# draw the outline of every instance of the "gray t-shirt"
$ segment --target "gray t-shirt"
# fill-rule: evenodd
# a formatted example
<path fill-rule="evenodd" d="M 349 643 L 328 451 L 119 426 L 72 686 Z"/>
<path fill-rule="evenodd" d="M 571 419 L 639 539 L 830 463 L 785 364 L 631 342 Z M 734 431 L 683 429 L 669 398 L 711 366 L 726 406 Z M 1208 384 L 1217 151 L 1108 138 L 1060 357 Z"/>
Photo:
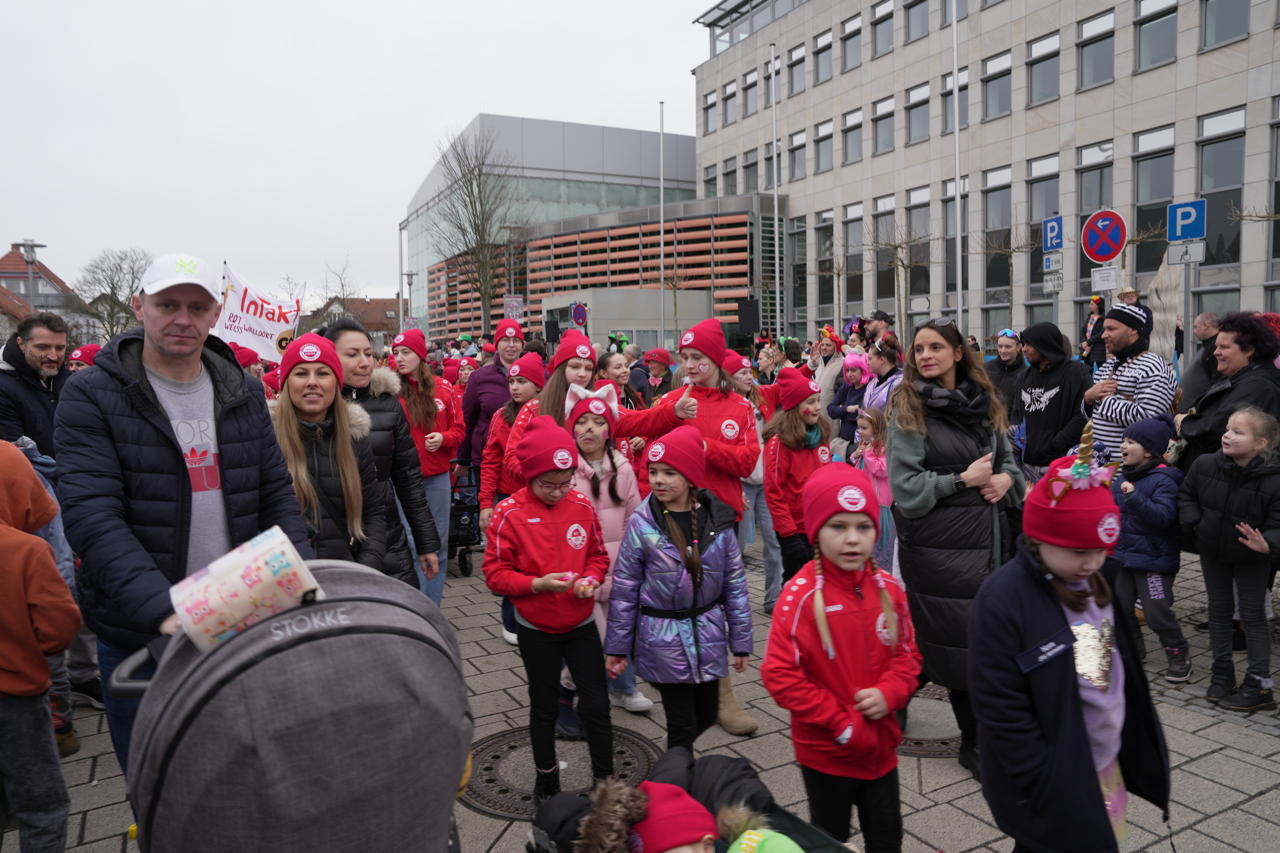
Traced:
<path fill-rule="evenodd" d="M 189 576 L 232 549 L 223 497 L 219 456 L 215 423 L 213 384 L 203 365 L 199 377 L 191 382 L 174 381 L 147 368 L 147 377 L 169 419 L 185 460 L 191 488 L 191 521 L 188 539 L 186 572 Z"/>

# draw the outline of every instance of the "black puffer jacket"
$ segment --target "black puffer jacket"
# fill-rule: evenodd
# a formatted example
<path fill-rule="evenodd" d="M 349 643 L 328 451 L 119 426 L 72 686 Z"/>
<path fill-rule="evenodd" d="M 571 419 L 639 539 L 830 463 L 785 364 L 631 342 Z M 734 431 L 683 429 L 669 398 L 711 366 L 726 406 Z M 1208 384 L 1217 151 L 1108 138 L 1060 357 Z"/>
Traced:
<path fill-rule="evenodd" d="M 30 366 L 18 346 L 16 333 L 10 336 L 0 353 L 0 439 L 12 442 L 25 435 L 35 441 L 41 453 L 51 458 L 55 456 L 54 435 L 54 411 L 61 389 L 71 374 L 64 365 L 56 376 L 46 385 Z"/>
<path fill-rule="evenodd" d="M 891 426 L 887 451 L 890 481 L 894 489 L 894 516 L 898 539 L 900 566 L 926 674 L 934 682 L 953 689 L 967 689 L 968 610 L 983 581 L 1012 554 L 1014 536 L 1005 507 L 1021 505 L 1022 480 L 1005 437 L 996 435 L 987 422 L 970 424 L 954 419 L 948 411 L 925 408 L 925 435 Z M 994 470 L 1009 474 L 1015 482 L 999 505 L 988 504 L 976 488 L 955 489 L 954 475 L 962 472 L 975 460 L 994 449 Z"/>
<path fill-rule="evenodd" d="M 1027 369 L 1027 362 L 1019 351 L 1014 362 L 1007 364 L 997 356 L 986 360 L 984 365 L 997 390 L 999 396 L 1009 414 L 1011 424 L 1016 424 L 1021 420 L 1018 402 L 1024 373 Z"/>
<path fill-rule="evenodd" d="M 395 502 L 397 497 L 410 526 L 418 556 L 439 551 L 438 530 L 425 498 L 419 460 L 409 426 L 397 396 L 400 386 L 398 375 L 386 368 L 376 368 L 368 387 L 361 389 L 343 388 L 343 397 L 361 406 L 372 420 L 369 441 L 376 466 L 378 481 L 384 485 L 386 502 L 386 547 L 382 569 L 385 574 L 399 578 L 416 587 L 415 555 L 410 554 L 408 541 Z"/>
<path fill-rule="evenodd" d="M 396 577 L 402 577 L 386 571 L 384 564 L 386 525 L 384 486 L 379 482 L 369 439 L 371 418 L 360 406 L 343 402 L 346 406 L 357 464 L 359 468 L 363 500 L 362 523 L 364 539 L 350 537 L 344 513 L 345 508 L 340 476 L 335 464 L 332 448 L 334 426 L 331 418 L 315 423 L 299 421 L 308 474 L 317 493 L 319 505 L 315 513 L 303 512 L 308 539 L 318 559 L 334 559 L 354 561 Z M 278 400 L 269 404 L 273 418 L 278 410 Z"/>
<path fill-rule="evenodd" d="M 1246 466 L 1239 466 L 1220 451 L 1202 455 L 1192 464 L 1183 481 L 1179 494 L 1179 521 L 1182 526 L 1186 548 L 1209 559 L 1229 565 L 1270 565 L 1273 555 L 1280 552 L 1280 465 L 1257 456 Z M 1241 544 L 1235 524 L 1245 522 L 1261 531 L 1271 547 L 1271 554 L 1260 554 Z"/>
<path fill-rule="evenodd" d="M 1280 418 L 1280 371 L 1270 364 L 1250 363 L 1230 376 L 1218 378 L 1194 404 L 1192 412 L 1185 417 L 1180 426 L 1180 434 L 1187 442 L 1186 448 L 1179 459 L 1179 467 L 1187 472 L 1198 457 L 1218 450 L 1230 416 L 1239 408 L 1247 405 L 1259 408 L 1275 417 Z"/>
<path fill-rule="evenodd" d="M 160 623 L 173 612 L 168 588 L 185 577 L 191 516 L 191 481 L 169 419 L 146 378 L 141 361 L 142 331 L 139 327 L 114 338 L 96 357 L 94 367 L 72 375 L 62 392 L 55 419 L 58 478 L 57 489 L 69 542 L 83 560 L 78 573 L 79 601 L 87 623 L 104 641 L 125 651 L 139 648 L 155 637 Z M 240 368 L 228 346 L 211 336 L 204 344 L 203 363 L 212 380 L 222 490 L 231 544 L 237 545 L 278 524 L 306 559 L 313 556 L 290 477 L 268 417 L 262 386 Z"/>

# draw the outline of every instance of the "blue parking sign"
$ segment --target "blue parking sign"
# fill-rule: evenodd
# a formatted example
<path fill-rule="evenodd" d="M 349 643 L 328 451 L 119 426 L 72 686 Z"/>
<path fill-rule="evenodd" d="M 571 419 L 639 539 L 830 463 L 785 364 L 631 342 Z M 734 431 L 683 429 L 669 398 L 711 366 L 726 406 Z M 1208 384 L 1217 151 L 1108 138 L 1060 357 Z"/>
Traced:
<path fill-rule="evenodd" d="M 1063 215 L 1045 218 L 1042 222 L 1042 251 L 1047 252 L 1061 251 L 1064 244 Z"/>
<path fill-rule="evenodd" d="M 1204 198 L 1189 202 L 1171 204 L 1167 206 L 1167 240 L 1171 242 L 1204 239 L 1206 231 L 1206 203 Z"/>

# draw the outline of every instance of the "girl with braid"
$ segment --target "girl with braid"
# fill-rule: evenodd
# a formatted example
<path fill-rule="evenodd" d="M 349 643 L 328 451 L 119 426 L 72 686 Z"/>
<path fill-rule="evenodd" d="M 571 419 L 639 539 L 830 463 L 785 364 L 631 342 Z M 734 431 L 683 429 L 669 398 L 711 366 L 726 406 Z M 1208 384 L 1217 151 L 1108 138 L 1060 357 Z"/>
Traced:
<path fill-rule="evenodd" d="M 896 711 L 904 708 L 917 687 L 921 661 L 904 592 L 899 583 L 872 559 L 880 517 L 875 488 L 864 472 L 846 465 L 825 465 L 811 475 L 802 489 L 803 526 L 813 548 L 813 557 L 786 586 L 775 610 L 762 669 L 762 682 L 776 702 L 791 713 L 792 739 L 810 807 L 810 821 L 842 843 L 849 838 L 854 807 L 867 853 L 900 852 L 903 835 L 896 750 L 903 738 Z"/>
<path fill-rule="evenodd" d="M 728 654 L 732 651 L 735 671 L 744 672 L 752 646 L 751 617 L 743 563 L 735 533 L 736 511 L 702 486 L 706 473 L 705 441 L 696 427 L 681 426 L 650 444 L 646 451 L 652 493 L 631 515 L 614 565 L 605 645 L 607 671 L 615 679 L 633 662 L 637 673 L 659 690 L 667 718 L 667 747 L 693 747 L 696 737 L 717 721 L 719 680 L 728 676 Z"/>

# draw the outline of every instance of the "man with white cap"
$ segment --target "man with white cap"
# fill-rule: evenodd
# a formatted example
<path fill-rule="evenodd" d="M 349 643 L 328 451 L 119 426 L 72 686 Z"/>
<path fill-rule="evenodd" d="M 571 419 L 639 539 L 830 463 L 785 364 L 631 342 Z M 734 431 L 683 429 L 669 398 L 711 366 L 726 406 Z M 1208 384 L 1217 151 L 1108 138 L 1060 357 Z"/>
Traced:
<path fill-rule="evenodd" d="M 141 326 L 115 336 L 95 358 L 95 369 L 74 374 L 66 384 L 54 421 L 59 475 L 57 487 L 68 539 L 82 561 L 78 579 L 83 617 L 98 635 L 100 668 L 104 684 L 123 659 L 159 635 L 175 633 L 178 622 L 169 598 L 169 587 L 260 532 L 278 524 L 306 558 L 312 555 L 289 473 L 276 441 L 260 384 L 241 369 L 229 347 L 210 333 L 218 319 L 222 294 L 215 267 L 189 254 L 161 255 L 147 268 L 131 306 Z M 103 696 L 113 744 L 122 768 L 126 766 L 137 701 L 116 699 Z"/>

